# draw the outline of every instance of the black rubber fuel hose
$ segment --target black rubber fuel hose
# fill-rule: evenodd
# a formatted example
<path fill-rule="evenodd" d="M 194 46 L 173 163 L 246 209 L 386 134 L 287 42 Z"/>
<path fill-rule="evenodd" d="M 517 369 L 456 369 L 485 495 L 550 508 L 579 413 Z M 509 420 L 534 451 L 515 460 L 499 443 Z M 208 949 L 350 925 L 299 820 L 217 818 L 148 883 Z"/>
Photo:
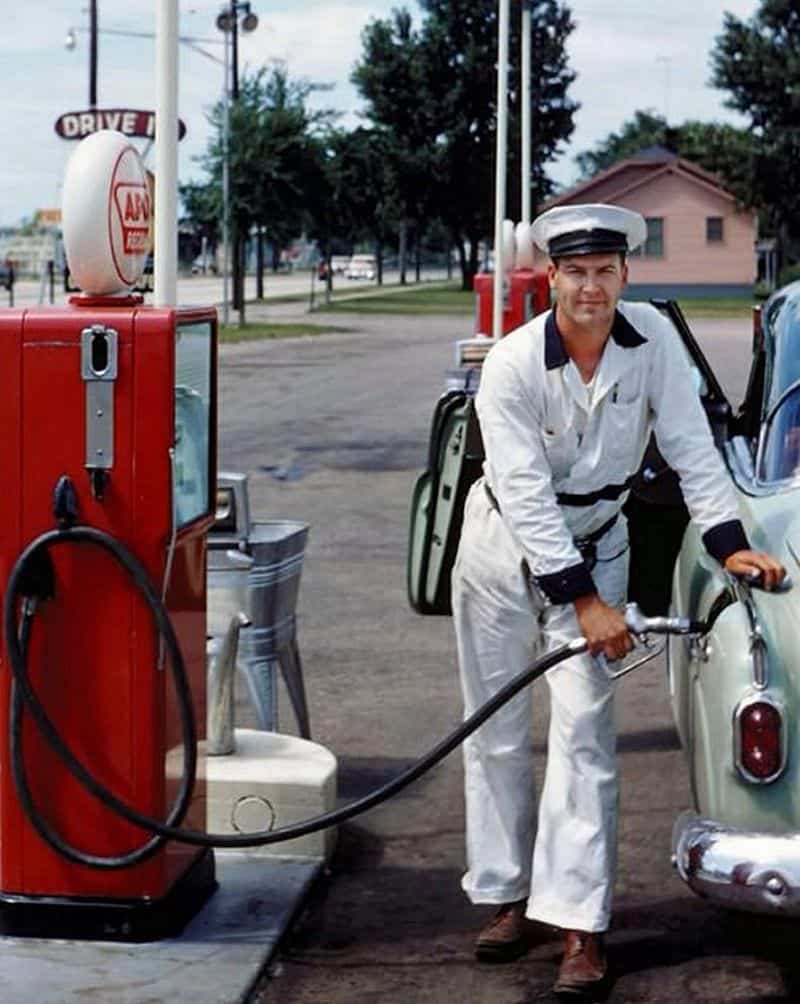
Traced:
<path fill-rule="evenodd" d="M 586 651 L 588 645 L 582 638 L 542 656 L 507 684 L 458 727 L 402 773 L 365 796 L 335 810 L 273 830 L 241 834 L 218 834 L 179 827 L 193 790 L 196 768 L 196 732 L 191 694 L 181 653 L 168 614 L 144 567 L 123 544 L 105 532 L 86 526 L 76 526 L 44 533 L 29 544 L 16 561 L 9 578 L 4 607 L 4 626 L 10 664 L 17 693 L 11 700 L 22 702 L 42 735 L 77 781 L 98 801 L 129 822 L 157 836 L 157 840 L 171 839 L 192 845 L 237 848 L 266 845 L 293 839 L 343 822 L 370 809 L 402 790 L 448 755 L 496 711 L 537 678 L 566 659 Z M 28 565 L 42 559 L 42 551 L 64 543 L 89 543 L 105 549 L 130 575 L 151 611 L 159 633 L 165 639 L 178 699 L 185 750 L 183 771 L 178 797 L 164 822 L 143 814 L 120 799 L 94 777 L 58 733 L 30 683 L 27 666 L 27 650 L 34 610 L 29 603 L 24 604 L 22 625 L 17 632 L 17 604 Z M 152 841 L 118 856 L 97 856 L 67 845 L 41 816 L 24 779 L 19 722 L 12 731 L 12 758 L 18 761 L 13 773 L 23 806 L 37 831 L 58 853 L 94 868 L 122 868 L 155 852 L 159 844 Z"/>

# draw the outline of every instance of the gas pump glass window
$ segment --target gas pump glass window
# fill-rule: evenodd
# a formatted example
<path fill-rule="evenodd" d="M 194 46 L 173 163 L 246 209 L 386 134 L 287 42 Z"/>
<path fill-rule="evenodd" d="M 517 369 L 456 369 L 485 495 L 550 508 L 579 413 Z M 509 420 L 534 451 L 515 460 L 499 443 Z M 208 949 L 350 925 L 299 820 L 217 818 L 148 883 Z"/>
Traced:
<path fill-rule="evenodd" d="M 210 512 L 210 410 L 212 339 L 211 323 L 207 322 L 179 324 L 176 331 L 175 354 L 175 456 L 173 478 L 173 489 L 177 528 L 181 527 Z"/>

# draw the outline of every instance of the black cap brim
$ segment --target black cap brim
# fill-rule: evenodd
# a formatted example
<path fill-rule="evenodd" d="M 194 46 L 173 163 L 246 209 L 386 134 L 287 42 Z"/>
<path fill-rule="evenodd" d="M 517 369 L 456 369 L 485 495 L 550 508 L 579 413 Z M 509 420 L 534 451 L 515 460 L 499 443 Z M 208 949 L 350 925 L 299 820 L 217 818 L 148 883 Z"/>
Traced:
<path fill-rule="evenodd" d="M 548 252 L 551 258 L 573 255 L 608 253 L 628 253 L 627 237 L 623 232 L 599 228 L 588 230 L 580 230 L 558 235 L 550 240 L 548 246 Z"/>

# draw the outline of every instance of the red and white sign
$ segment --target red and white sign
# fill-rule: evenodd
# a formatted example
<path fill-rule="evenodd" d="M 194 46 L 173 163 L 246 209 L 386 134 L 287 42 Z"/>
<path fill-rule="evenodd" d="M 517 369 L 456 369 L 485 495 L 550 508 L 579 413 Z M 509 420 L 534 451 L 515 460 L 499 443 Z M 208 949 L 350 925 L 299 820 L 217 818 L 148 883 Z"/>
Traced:
<path fill-rule="evenodd" d="M 126 136 L 155 139 L 156 116 L 154 111 L 111 108 L 113 109 L 93 109 L 63 113 L 55 122 L 54 129 L 60 137 L 70 140 L 79 140 L 100 130 L 115 130 Z M 186 133 L 186 126 L 179 118 L 178 123 L 178 139 L 182 140 Z"/>
<path fill-rule="evenodd" d="M 150 196 L 147 184 L 143 186 L 126 182 L 118 182 L 113 191 L 114 204 L 122 229 L 123 249 L 126 254 L 137 254 L 146 253 L 149 241 L 151 214 Z"/>
<path fill-rule="evenodd" d="M 113 130 L 102 130 L 83 139 L 68 162 L 63 189 L 62 216 L 65 251 L 71 275 L 79 287 L 90 295 L 107 295 L 128 292 L 138 281 L 142 273 L 148 249 L 152 214 L 152 200 L 144 166 L 138 153 L 125 136 Z"/>

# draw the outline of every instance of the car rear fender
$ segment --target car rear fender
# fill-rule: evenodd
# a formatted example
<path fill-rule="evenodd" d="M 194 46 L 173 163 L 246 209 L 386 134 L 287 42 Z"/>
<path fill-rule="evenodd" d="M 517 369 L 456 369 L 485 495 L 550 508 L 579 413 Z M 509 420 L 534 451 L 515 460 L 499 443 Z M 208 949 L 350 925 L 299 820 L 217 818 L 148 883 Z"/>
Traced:
<path fill-rule="evenodd" d="M 791 750 L 796 701 L 777 653 L 776 639 L 767 618 L 760 618 L 765 636 L 765 686 L 757 685 L 751 649 L 751 626 L 743 603 L 737 602 L 725 608 L 692 663 L 688 743 L 696 806 L 701 815 L 728 826 L 775 831 L 800 828 L 800 802 L 796 794 L 798 787 L 798 766 Z M 737 714 L 742 705 L 753 700 L 764 700 L 781 711 L 786 752 L 783 769 L 775 780 L 765 783 L 748 780 L 737 767 L 735 736 L 739 728 Z"/>

